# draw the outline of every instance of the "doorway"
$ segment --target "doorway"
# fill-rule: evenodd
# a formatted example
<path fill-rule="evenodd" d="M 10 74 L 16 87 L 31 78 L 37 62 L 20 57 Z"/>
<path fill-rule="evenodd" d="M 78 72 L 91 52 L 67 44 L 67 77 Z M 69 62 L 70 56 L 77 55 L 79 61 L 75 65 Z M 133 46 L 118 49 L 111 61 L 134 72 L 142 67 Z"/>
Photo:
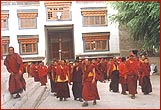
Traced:
<path fill-rule="evenodd" d="M 73 38 L 74 40 L 73 33 L 73 25 L 65 25 L 61 26 L 48 26 L 46 27 L 47 31 L 46 30 L 47 34 L 46 33 L 47 37 L 47 41 L 46 43 L 47 49 L 47 59 L 48 61 L 59 60 L 66 59 L 73 60 L 74 58 L 74 42 Z"/>

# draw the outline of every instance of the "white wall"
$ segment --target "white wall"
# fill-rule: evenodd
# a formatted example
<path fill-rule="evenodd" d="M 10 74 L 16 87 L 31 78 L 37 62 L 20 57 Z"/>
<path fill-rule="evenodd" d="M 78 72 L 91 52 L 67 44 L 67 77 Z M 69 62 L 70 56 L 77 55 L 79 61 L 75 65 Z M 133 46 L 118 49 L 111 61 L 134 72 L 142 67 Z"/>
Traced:
<path fill-rule="evenodd" d="M 20 55 L 23 57 L 45 57 L 45 38 L 44 27 L 45 15 L 46 17 L 45 12 L 45 8 L 43 5 L 45 5 L 41 2 L 40 1 L 40 6 L 29 6 L 31 7 L 25 6 L 27 7 L 23 6 L 24 7 L 15 5 L 6 6 L 4 6 L 3 5 L 2 10 L 9 10 L 9 30 L 7 31 L 2 31 L 1 36 L 10 36 L 10 41 L 9 46 L 13 46 L 15 48 L 15 52 L 20 53 L 19 50 L 19 44 L 17 39 L 17 35 L 37 35 L 39 36 L 38 49 L 38 54 L 30 55 Z M 38 9 L 37 25 L 37 29 L 29 29 L 19 30 L 19 23 L 17 13 L 17 9 Z"/>
<path fill-rule="evenodd" d="M 45 45 L 47 42 L 45 37 L 46 35 L 44 28 L 45 25 L 59 25 L 74 24 L 74 43 L 75 55 L 87 54 L 83 52 L 83 46 L 82 33 L 93 32 L 110 32 L 110 38 L 109 42 L 110 50 L 111 51 L 99 52 L 100 54 L 109 53 L 120 53 L 119 46 L 119 40 L 118 23 L 111 23 L 109 19 L 108 20 L 108 26 L 106 27 L 82 27 L 82 21 L 81 8 L 84 7 L 96 7 L 94 6 L 100 7 L 104 7 L 107 5 L 100 2 L 101 3 L 85 4 L 77 4 L 75 0 L 74 2 L 73 0 L 71 10 L 72 8 L 72 21 L 56 21 L 52 22 L 50 21 L 46 21 L 46 9 L 44 5 L 44 1 L 40 1 L 40 6 L 24 7 L 17 7 L 16 5 L 8 6 L 2 6 L 1 10 L 9 10 L 9 31 L 2 31 L 1 35 L 4 36 L 10 36 L 10 45 L 8 46 L 12 46 L 14 47 L 16 52 L 19 53 L 19 45 L 17 39 L 17 35 L 39 35 L 38 50 L 38 55 L 22 55 L 22 57 L 46 57 L 47 47 L 47 45 Z M 19 30 L 18 24 L 17 9 L 38 9 L 37 25 L 37 29 Z M 115 12 L 109 5 L 108 7 L 108 16 Z M 97 52 L 87 52 L 90 54 L 97 54 Z"/>
<path fill-rule="evenodd" d="M 72 5 L 72 12 L 73 16 L 72 14 L 72 20 L 74 24 L 74 43 L 75 51 L 75 55 L 79 55 L 79 54 L 83 53 L 83 47 L 82 32 L 82 19 L 81 12 L 80 8 L 78 4 L 75 3 L 77 2 L 73 2 Z"/>
<path fill-rule="evenodd" d="M 111 23 L 109 19 L 107 20 L 108 22 L 108 26 L 100 27 L 82 27 L 82 21 L 81 8 L 86 7 L 106 7 L 107 5 L 102 3 L 103 2 L 98 3 L 99 2 L 95 3 L 91 3 L 93 4 L 86 3 L 88 4 L 84 3 L 78 4 L 73 4 L 73 20 L 75 28 L 74 27 L 75 47 L 76 48 L 75 53 L 76 55 L 89 54 L 96 54 L 100 53 L 98 54 L 115 53 L 120 53 L 119 46 L 119 38 L 118 23 Z M 110 36 L 109 45 L 110 49 L 109 51 L 95 52 L 84 52 L 83 50 L 83 46 L 82 33 L 87 33 L 89 32 L 110 32 Z M 107 10 L 108 10 L 107 13 L 108 13 L 107 17 L 110 17 L 108 16 L 114 13 L 116 13 L 116 11 L 114 11 L 108 4 Z"/>
<path fill-rule="evenodd" d="M 110 31 L 110 53 L 120 53 L 119 40 L 119 35 L 118 22 L 115 23 L 113 22 L 109 19 L 108 20 L 108 27 Z M 110 5 L 109 3 L 107 7 L 108 7 L 108 17 L 113 14 L 117 13 L 117 11 L 113 9 Z"/>

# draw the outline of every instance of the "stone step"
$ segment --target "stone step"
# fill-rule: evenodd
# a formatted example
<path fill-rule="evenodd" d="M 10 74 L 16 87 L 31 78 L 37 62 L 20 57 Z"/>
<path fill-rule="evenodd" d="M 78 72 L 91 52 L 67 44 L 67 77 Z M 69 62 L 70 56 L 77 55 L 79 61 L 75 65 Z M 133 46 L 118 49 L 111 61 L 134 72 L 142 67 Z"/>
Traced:
<path fill-rule="evenodd" d="M 3 100 L 2 107 L 3 108 L 19 108 L 20 105 L 21 107 L 20 103 L 25 103 L 28 99 L 28 94 L 29 96 L 33 94 L 36 90 L 37 89 L 40 87 L 40 82 L 34 82 L 34 79 L 32 78 L 27 78 L 24 74 L 24 77 L 26 81 L 26 91 L 25 91 L 21 94 L 21 98 L 15 99 L 11 98 L 11 96 L 8 90 L 6 93 L 3 93 L 3 98 L 0 100 Z"/>
<path fill-rule="evenodd" d="M 20 108 L 33 109 L 34 109 L 40 100 L 44 93 L 46 89 L 46 86 L 39 86 L 36 90 L 35 88 L 35 92 L 31 95 L 32 94 L 27 94 L 27 101 L 24 103 L 20 102 L 22 103 L 18 105 L 22 105 L 18 107 Z"/>
<path fill-rule="evenodd" d="M 9 82 L 8 83 L 9 78 L 9 74 L 8 77 L 5 78 L 3 77 L 4 78 L 2 84 L 2 90 L 1 99 L 2 105 L 3 105 L 8 102 L 11 98 L 11 96 L 8 90 L 8 86 Z M 33 81 L 32 80 L 34 79 L 30 79 L 25 76 L 27 75 L 24 75 L 25 80 L 26 82 L 26 86 L 28 86 L 31 82 L 33 85 Z M 4 82 L 4 80 L 5 80 L 5 81 Z"/>

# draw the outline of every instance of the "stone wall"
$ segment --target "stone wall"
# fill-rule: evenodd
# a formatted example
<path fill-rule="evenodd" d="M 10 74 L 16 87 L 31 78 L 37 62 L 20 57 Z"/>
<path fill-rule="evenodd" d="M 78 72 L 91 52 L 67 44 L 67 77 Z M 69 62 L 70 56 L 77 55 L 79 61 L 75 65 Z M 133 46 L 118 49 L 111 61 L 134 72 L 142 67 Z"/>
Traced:
<path fill-rule="evenodd" d="M 133 38 L 131 38 L 130 34 L 127 28 L 123 27 L 119 27 L 119 35 L 120 45 L 119 43 L 120 47 L 120 54 L 121 56 L 125 56 L 125 57 L 129 55 L 129 51 L 134 50 L 139 50 L 140 48 L 140 43 L 136 41 L 133 40 Z"/>

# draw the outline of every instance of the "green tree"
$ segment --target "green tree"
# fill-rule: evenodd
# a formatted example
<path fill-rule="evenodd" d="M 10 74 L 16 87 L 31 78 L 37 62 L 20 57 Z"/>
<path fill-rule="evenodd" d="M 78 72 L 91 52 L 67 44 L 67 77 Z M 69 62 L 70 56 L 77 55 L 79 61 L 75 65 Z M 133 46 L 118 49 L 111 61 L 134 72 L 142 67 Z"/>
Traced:
<path fill-rule="evenodd" d="M 127 26 L 127 27 L 130 31 L 130 33 L 134 40 L 140 41 L 143 42 L 142 49 L 140 50 L 143 50 L 147 52 L 148 53 L 153 53 L 157 51 L 158 53 L 160 50 L 160 3 L 155 1 L 147 2 L 139 2 L 135 1 L 131 2 L 119 1 L 117 2 L 113 2 L 111 3 L 114 9 L 115 9 L 119 12 L 117 14 L 113 15 L 110 17 L 112 21 L 116 21 L 119 22 L 120 26 Z"/>

